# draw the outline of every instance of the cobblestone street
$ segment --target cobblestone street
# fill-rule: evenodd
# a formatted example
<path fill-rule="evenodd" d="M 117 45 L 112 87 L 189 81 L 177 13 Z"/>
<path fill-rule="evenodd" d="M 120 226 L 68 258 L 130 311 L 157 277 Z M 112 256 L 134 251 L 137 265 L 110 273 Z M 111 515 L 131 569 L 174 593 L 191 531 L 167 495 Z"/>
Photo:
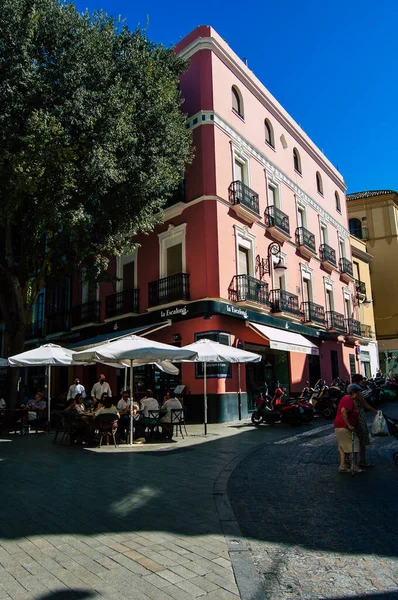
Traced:
<path fill-rule="evenodd" d="M 392 464 L 391 456 L 398 448 L 398 442 L 392 437 L 375 439 L 368 456 L 375 467 L 351 479 L 350 474 L 339 474 L 336 444 L 333 431 L 322 428 L 309 438 L 305 436 L 283 440 L 264 446 L 240 463 L 230 479 L 228 489 L 231 502 L 243 534 L 248 539 L 257 569 L 262 574 L 267 599 L 272 600 L 299 600 L 332 599 L 345 597 L 368 598 L 398 598 L 398 469 Z M 386 414 L 397 417 L 397 407 L 385 406 Z"/>
<path fill-rule="evenodd" d="M 3 438 L 0 443 L 0 489 L 2 508 L 0 519 L 0 599 L 27 600 L 65 600 L 81 598 L 184 600 L 201 597 L 211 600 L 264 600 L 364 597 L 366 593 L 397 590 L 397 469 L 391 465 L 391 453 L 398 446 L 393 438 L 378 438 L 371 449 L 376 468 L 356 478 L 336 473 L 337 455 L 330 423 L 315 421 L 313 425 L 297 429 L 283 426 L 254 428 L 247 423 L 212 426 L 206 439 L 193 427 L 189 438 L 167 447 L 104 448 L 100 451 L 54 445 L 46 434 Z M 397 598 L 393 593 L 375 598 Z M 227 485 L 235 517 L 227 498 Z"/>

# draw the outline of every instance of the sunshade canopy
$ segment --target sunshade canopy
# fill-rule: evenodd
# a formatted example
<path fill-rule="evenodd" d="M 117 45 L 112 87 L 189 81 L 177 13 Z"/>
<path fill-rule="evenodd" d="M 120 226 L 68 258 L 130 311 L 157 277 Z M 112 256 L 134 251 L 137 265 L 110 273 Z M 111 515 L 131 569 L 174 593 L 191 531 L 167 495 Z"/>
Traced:
<path fill-rule="evenodd" d="M 14 367 L 37 366 L 66 366 L 75 364 L 72 357 L 73 353 L 70 350 L 55 344 L 46 344 L 36 348 L 8 358 L 8 365 Z"/>
<path fill-rule="evenodd" d="M 193 359 L 189 359 L 190 362 L 223 363 L 227 362 L 236 363 L 257 362 L 261 361 L 261 356 L 257 354 L 215 342 L 208 339 L 202 339 L 184 347 L 185 350 L 189 350 L 197 353 L 197 357 Z"/>
<path fill-rule="evenodd" d="M 270 344 L 270 348 L 284 351 L 308 354 L 319 355 L 319 348 L 312 342 L 302 335 L 283 329 L 279 329 L 256 323 L 248 323 L 248 326 L 260 335 L 268 340 Z"/>
<path fill-rule="evenodd" d="M 139 336 L 131 335 L 106 344 L 97 346 L 88 350 L 76 353 L 73 353 L 73 359 L 78 362 L 119 362 L 127 360 L 133 361 L 137 360 L 143 362 L 155 362 L 161 360 L 173 360 L 177 361 L 190 359 L 196 356 L 195 351 L 187 350 L 147 339 Z"/>

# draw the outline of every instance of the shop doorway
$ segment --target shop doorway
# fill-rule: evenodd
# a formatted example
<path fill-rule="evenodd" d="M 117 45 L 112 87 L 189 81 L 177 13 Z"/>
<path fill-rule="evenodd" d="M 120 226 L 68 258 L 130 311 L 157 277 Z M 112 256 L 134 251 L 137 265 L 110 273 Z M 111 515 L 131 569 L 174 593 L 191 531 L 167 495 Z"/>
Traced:
<path fill-rule="evenodd" d="M 290 395 L 290 386 L 289 367 L 288 352 L 277 350 L 273 350 L 266 346 L 251 344 L 245 344 L 245 349 L 261 355 L 262 359 L 260 363 L 246 363 L 246 386 L 248 402 L 248 410 L 254 410 L 256 400 L 260 394 L 264 394 L 266 388 L 268 388 L 268 393 L 272 395 L 278 385 L 286 390 L 286 394 Z"/>
<path fill-rule="evenodd" d="M 319 355 L 310 355 L 308 356 L 309 366 L 309 376 L 310 386 L 313 387 L 318 381 L 321 377 L 320 359 Z"/>

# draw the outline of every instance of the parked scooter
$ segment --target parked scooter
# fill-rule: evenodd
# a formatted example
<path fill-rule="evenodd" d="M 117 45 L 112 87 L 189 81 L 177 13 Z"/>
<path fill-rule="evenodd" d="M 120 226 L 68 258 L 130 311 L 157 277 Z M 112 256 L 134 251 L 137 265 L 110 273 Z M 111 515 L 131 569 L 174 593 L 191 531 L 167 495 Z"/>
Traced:
<path fill-rule="evenodd" d="M 302 414 L 303 410 L 295 403 L 282 403 L 281 399 L 283 396 L 283 390 L 278 386 L 276 389 L 274 397 L 270 400 L 268 394 L 265 394 L 265 398 L 262 397 L 262 402 L 258 406 L 256 401 L 257 410 L 252 413 L 251 420 L 254 425 L 259 425 L 263 423 L 271 425 L 274 425 L 278 423 L 286 423 L 293 426 L 300 425 L 303 421 Z"/>
<path fill-rule="evenodd" d="M 332 419 L 336 415 L 338 403 L 342 396 L 342 393 L 340 389 L 337 385 L 327 386 L 325 380 L 319 379 L 313 389 L 313 395 L 310 401 L 316 413 L 321 415 L 328 419 Z"/>

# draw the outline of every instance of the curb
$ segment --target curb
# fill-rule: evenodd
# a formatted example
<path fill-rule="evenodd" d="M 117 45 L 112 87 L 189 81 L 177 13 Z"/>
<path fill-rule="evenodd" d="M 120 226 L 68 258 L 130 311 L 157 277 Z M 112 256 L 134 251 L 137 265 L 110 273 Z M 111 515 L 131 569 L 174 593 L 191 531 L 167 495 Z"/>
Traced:
<path fill-rule="evenodd" d="M 236 518 L 229 500 L 227 491 L 228 483 L 232 473 L 241 462 L 248 456 L 262 446 L 268 445 L 260 442 L 255 447 L 232 459 L 223 470 L 214 483 L 213 492 L 215 503 L 221 526 L 225 539 L 234 574 L 241 600 L 266 600 L 267 598 L 263 583 L 253 561 L 250 547 L 244 539 L 238 522 Z"/>

